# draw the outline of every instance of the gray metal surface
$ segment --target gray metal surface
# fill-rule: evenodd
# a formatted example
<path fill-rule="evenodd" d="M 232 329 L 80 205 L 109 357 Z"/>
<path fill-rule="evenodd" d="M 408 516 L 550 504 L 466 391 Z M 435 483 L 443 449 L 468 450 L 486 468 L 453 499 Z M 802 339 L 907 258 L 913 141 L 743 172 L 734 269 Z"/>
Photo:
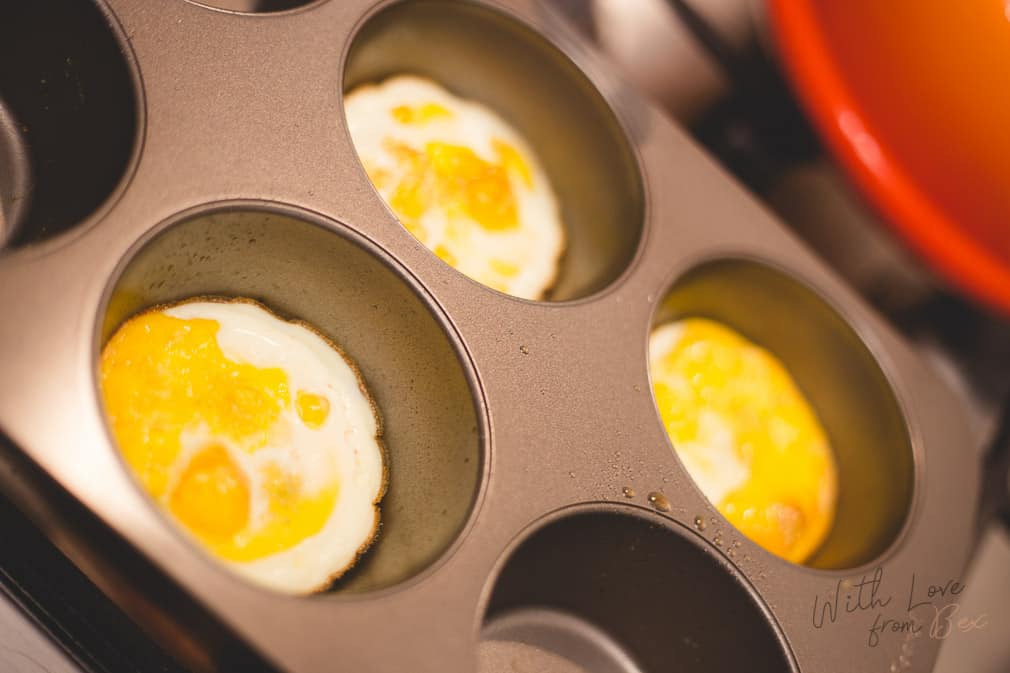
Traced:
<path fill-rule="evenodd" d="M 0 100 L 0 166 L 4 167 L 0 175 L 0 246 L 15 236 L 29 204 L 30 198 L 30 165 L 22 134 L 17 121 Z"/>
<path fill-rule="evenodd" d="M 6 673 L 81 673 L 81 669 L 71 660 L 61 648 L 55 645 L 23 611 L 4 594 L 0 592 L 0 669 Z"/>
<path fill-rule="evenodd" d="M 111 1 L 142 99 L 135 159 L 118 191 L 93 215 L 63 235 L 0 255 L 0 367 L 7 385 L 0 393 L 0 427 L 29 457 L 213 615 L 281 669 L 292 671 L 350 670 L 467 673 L 474 670 L 485 615 L 516 546 L 540 520 L 572 507 L 595 507 L 661 528 L 656 544 L 703 519 L 697 544 L 760 612 L 753 640 L 803 672 L 887 670 L 904 656 L 910 671 L 929 671 L 939 642 L 923 635 L 909 656 L 907 640 L 887 633 L 867 643 L 873 618 L 909 619 L 903 603 L 914 574 L 919 587 L 959 577 L 973 546 L 978 466 L 964 456 L 970 434 L 955 397 L 893 330 L 672 124 L 621 80 L 543 4 L 526 0 L 491 3 L 412 3 L 399 17 L 435 39 L 422 61 L 429 75 L 453 83 L 473 98 L 500 104 L 523 133 L 538 143 L 547 164 L 572 172 L 558 177 L 563 209 L 581 219 L 580 200 L 597 204 L 598 219 L 571 234 L 579 244 L 568 256 L 571 291 L 558 303 L 517 301 L 478 285 L 444 265 L 400 226 L 368 182 L 344 128 L 341 95 L 354 72 L 379 73 L 349 60 L 353 41 L 394 14 L 370 21 L 386 3 L 358 0 L 321 2 L 284 14 L 241 16 L 182 2 Z M 436 530 L 441 541 L 423 563 L 364 588 L 305 598 L 279 596 L 244 583 L 195 549 L 150 503 L 127 474 L 109 440 L 98 400 L 95 366 L 103 336 L 126 311 L 164 300 L 162 281 L 175 283 L 172 292 L 250 293 L 300 318 L 327 316 L 329 267 L 370 258 L 385 271 L 398 299 L 376 288 L 379 310 L 408 299 L 434 343 L 451 356 L 475 424 L 420 430 L 420 442 L 475 433 L 479 464 L 474 484 L 446 497 L 458 506 L 455 523 L 441 527 L 427 516 L 411 530 L 421 539 Z M 650 395 L 646 351 L 647 335 L 668 294 L 688 310 L 716 311 L 755 330 L 773 295 L 781 287 L 797 308 L 790 334 L 790 312 L 779 306 L 763 336 L 798 354 L 834 438 L 845 438 L 847 422 L 866 428 L 859 441 L 843 440 L 847 460 L 869 455 L 877 440 L 884 461 L 851 471 L 841 488 L 866 493 L 887 512 L 883 527 L 857 497 L 831 558 L 820 569 L 793 565 L 768 554 L 733 530 L 701 495 L 672 451 Z M 46 495 L 19 481 L 15 470 L 0 469 L 4 489 L 33 512 L 50 535 L 109 595 L 196 668 L 215 668 L 214 646 L 187 628 L 189 615 L 151 598 L 145 584 L 48 507 Z M 273 285 L 253 272 L 268 255 L 255 239 L 205 248 L 190 267 L 137 263 L 168 237 L 185 238 L 204 225 L 209 239 L 256 217 L 275 222 L 292 219 L 292 249 L 314 237 L 334 258 L 277 256 Z M 740 308 L 705 292 L 753 276 L 728 274 L 713 286 L 680 282 L 724 268 L 760 268 Z M 602 545 L 585 551 L 594 568 L 622 559 L 628 547 Z M 558 101 L 563 90 L 573 114 L 557 120 L 541 101 Z M 672 504 L 661 514 L 649 513 L 649 492 L 661 492 Z M 831 338 L 823 352 L 800 338 L 808 330 Z M 426 368 L 418 350 L 426 386 L 440 384 L 443 367 Z M 232 211 L 223 231 L 204 215 Z M 637 650 L 619 638 L 632 657 L 655 653 L 654 643 Z M 427 33 L 441 15 L 456 31 Z M 669 607 L 689 615 L 703 606 L 698 602 Z M 378 345 L 370 356 L 376 376 L 383 366 Z M 866 391 L 845 390 L 845 381 L 870 382 Z M 742 647 L 731 655 L 743 666 L 751 652 Z M 882 436 L 873 436 L 872 418 L 884 419 Z M 411 450 L 391 445 L 395 464 Z M 732 614 L 723 641 L 735 643 Z M 859 540 L 859 518 L 874 534 Z M 873 410 L 854 405 L 862 391 Z M 149 270 L 151 283 L 128 285 Z M 931 607 L 922 605 L 913 615 L 926 620 Z M 597 142 L 578 145 L 594 129 Z"/>
<path fill-rule="evenodd" d="M 484 628 L 479 652 L 480 664 L 477 669 L 481 673 L 507 673 L 518 670 L 541 668 L 546 672 L 560 666 L 553 658 L 558 657 L 575 671 L 594 673 L 642 673 L 640 669 L 621 647 L 606 632 L 582 619 L 557 610 L 540 608 L 514 611 L 493 619 Z"/>

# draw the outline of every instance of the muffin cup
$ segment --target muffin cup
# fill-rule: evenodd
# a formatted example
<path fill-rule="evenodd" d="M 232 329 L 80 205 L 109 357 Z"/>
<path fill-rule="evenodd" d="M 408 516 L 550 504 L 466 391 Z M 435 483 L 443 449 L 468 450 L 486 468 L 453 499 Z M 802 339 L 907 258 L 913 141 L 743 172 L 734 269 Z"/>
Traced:
<path fill-rule="evenodd" d="M 838 497 L 831 532 L 805 564 L 815 568 L 840 569 L 862 566 L 884 553 L 900 533 L 912 503 L 914 480 L 913 450 L 904 417 L 888 381 L 867 346 L 844 319 L 810 288 L 769 266 L 751 260 L 730 258 L 709 261 L 692 269 L 676 281 L 657 308 L 654 325 L 690 317 L 703 317 L 725 324 L 780 358 L 825 427 L 837 469 Z"/>
<path fill-rule="evenodd" d="M 345 67 L 343 88 L 346 94 L 362 84 L 381 82 L 391 76 L 408 74 L 431 79 L 463 98 L 481 103 L 502 115 L 534 148 L 557 195 L 565 231 L 566 248 L 557 275 L 545 298 L 553 302 L 579 299 L 605 288 L 627 269 L 640 245 L 644 213 L 642 186 L 633 151 L 620 124 L 600 92 L 556 46 L 530 28 L 499 12 L 476 4 L 437 0 L 388 3 L 369 15 L 353 37 Z"/>
<path fill-rule="evenodd" d="M 103 2 L 70 3 L 60 0 L 43 0 L 5 9 L 5 19 L 0 28 L 0 132 L 0 209 L 4 222 L 0 224 L 0 243 L 15 247 L 37 244 L 80 226 L 120 192 L 139 151 L 142 124 L 140 83 L 127 44 L 115 19 Z"/>
<path fill-rule="evenodd" d="M 485 422 L 474 376 L 447 323 L 434 306 L 387 257 L 338 225 L 265 204 L 235 204 L 196 209 L 164 227 L 135 251 L 109 291 L 99 342 L 103 344 L 126 318 L 151 307 L 197 297 L 254 299 L 286 318 L 305 322 L 339 347 L 356 366 L 379 412 L 386 455 L 386 491 L 381 502 L 380 530 L 372 546 L 332 590 L 342 593 L 373 591 L 401 582 L 426 568 L 447 549 L 464 526 L 477 499 L 485 456 Z"/>
<path fill-rule="evenodd" d="M 692 531 L 655 514 L 625 505 L 571 507 L 536 524 L 509 553 L 493 582 L 483 630 L 482 650 L 508 649 L 501 643 L 532 645 L 572 663 L 586 671 L 624 673 L 665 670 L 671 667 L 686 671 L 739 670 L 796 671 L 795 666 L 777 626 L 751 588 L 711 544 Z M 733 647 L 726 647 L 726 615 L 732 615 Z"/>

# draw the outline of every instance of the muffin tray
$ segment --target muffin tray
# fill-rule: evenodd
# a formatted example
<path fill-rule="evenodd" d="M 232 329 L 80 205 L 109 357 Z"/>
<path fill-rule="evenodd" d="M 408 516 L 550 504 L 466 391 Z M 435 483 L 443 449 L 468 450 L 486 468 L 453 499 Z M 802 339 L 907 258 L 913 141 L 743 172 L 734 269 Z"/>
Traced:
<path fill-rule="evenodd" d="M 234 13 L 181 0 L 44 1 L 0 27 L 0 189 L 6 246 L 0 256 L 0 428 L 5 436 L 1 486 L 97 584 L 164 646 L 196 670 L 489 672 L 506 671 L 929 671 L 944 633 L 941 610 L 957 598 L 928 590 L 958 580 L 974 545 L 979 482 L 978 446 L 953 396 L 896 334 L 672 123 L 615 75 L 545 2 L 317 0 L 286 11 Z M 327 593 L 305 597 L 282 596 L 243 582 L 188 541 L 140 491 L 111 443 L 99 399 L 95 365 L 103 342 L 126 317 L 147 306 L 207 294 L 250 297 L 321 329 L 355 358 L 383 413 L 391 471 L 379 538 L 360 565 Z M 342 91 L 403 72 L 421 74 L 502 113 L 537 150 L 560 198 L 569 241 L 559 278 L 547 302 L 517 300 L 475 283 L 438 260 L 401 226 L 372 187 L 351 145 L 342 110 Z M 655 409 L 648 372 L 647 339 L 653 324 L 687 314 L 717 318 L 771 350 L 785 363 L 821 417 L 837 454 L 840 494 L 836 524 L 825 545 L 805 567 L 771 556 L 737 532 L 704 498 L 674 454 Z"/>

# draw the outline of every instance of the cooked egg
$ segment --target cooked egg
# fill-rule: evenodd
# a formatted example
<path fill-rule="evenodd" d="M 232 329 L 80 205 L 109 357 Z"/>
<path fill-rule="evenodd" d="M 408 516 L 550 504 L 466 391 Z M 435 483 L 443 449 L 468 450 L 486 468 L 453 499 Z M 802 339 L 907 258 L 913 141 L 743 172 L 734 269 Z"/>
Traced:
<path fill-rule="evenodd" d="M 376 535 L 379 519 L 378 503 L 385 489 L 386 473 L 378 414 L 356 369 L 337 348 L 305 324 L 285 321 L 253 302 L 196 300 L 143 312 L 124 323 L 104 347 L 100 363 L 100 383 L 110 428 L 122 455 L 147 493 L 200 544 L 244 577 L 265 586 L 290 593 L 306 593 L 323 588 L 352 566 Z"/>
<path fill-rule="evenodd" d="M 527 299 L 540 299 L 554 282 L 565 241 L 557 201 L 548 180 L 531 148 L 507 123 L 485 106 L 458 98 L 430 80 L 409 76 L 396 76 L 380 84 L 363 84 L 345 97 L 346 118 L 353 143 L 371 181 L 406 229 L 438 257 L 473 279 L 502 292 Z"/>
<path fill-rule="evenodd" d="M 691 318 L 659 326 L 652 332 L 649 345 L 650 370 L 656 402 L 663 424 L 680 459 L 702 492 L 736 528 L 767 550 L 797 564 L 806 560 L 819 548 L 832 526 L 836 502 L 837 480 L 833 454 L 821 423 L 783 365 L 774 356 L 723 325 L 707 319 Z"/>

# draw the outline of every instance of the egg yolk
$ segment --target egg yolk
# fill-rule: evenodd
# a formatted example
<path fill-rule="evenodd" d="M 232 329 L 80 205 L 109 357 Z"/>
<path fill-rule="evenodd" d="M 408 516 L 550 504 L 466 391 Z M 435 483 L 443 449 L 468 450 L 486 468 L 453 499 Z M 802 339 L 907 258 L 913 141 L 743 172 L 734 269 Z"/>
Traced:
<path fill-rule="evenodd" d="M 396 120 L 402 124 L 411 125 L 418 125 L 425 124 L 433 120 L 443 118 L 450 118 L 453 116 L 451 112 L 443 106 L 432 102 L 416 105 L 418 106 L 401 105 L 396 107 L 391 110 L 391 114 Z"/>
<path fill-rule="evenodd" d="M 105 407 L 112 431 L 123 456 L 147 492 L 170 511 L 177 520 L 218 555 L 229 560 L 248 561 L 292 547 L 322 529 L 337 500 L 338 484 L 334 481 L 312 493 L 302 492 L 300 478 L 271 463 L 254 475 L 241 456 L 251 456 L 285 434 L 283 414 L 292 407 L 287 373 L 278 368 L 261 368 L 228 360 L 217 344 L 218 321 L 203 319 L 185 320 L 150 311 L 128 320 L 109 341 L 101 355 L 100 378 Z M 299 391 L 296 413 L 308 427 L 325 422 L 330 406 L 324 397 Z M 210 437 L 194 449 L 182 448 L 195 437 Z"/>
<path fill-rule="evenodd" d="M 247 525 L 249 517 L 249 490 L 246 478 L 231 460 L 226 450 L 217 444 L 204 449 L 191 460 L 169 497 L 170 509 L 183 524 L 201 538 L 210 541 L 225 540 L 234 536 Z"/>
<path fill-rule="evenodd" d="M 389 203 L 406 228 L 424 243 L 428 237 L 420 221 L 426 213 L 435 208 L 442 210 L 455 225 L 447 231 L 448 239 L 458 241 L 464 238 L 471 222 L 487 231 L 506 231 L 519 227 L 517 203 L 511 180 L 513 174 L 528 185 L 532 185 L 532 176 L 528 165 L 513 146 L 496 139 L 493 143 L 497 161 L 487 161 L 468 147 L 441 142 L 428 142 L 421 151 L 401 142 L 389 141 L 386 147 L 396 160 L 399 176 L 392 188 Z M 388 171 L 366 166 L 370 178 L 376 185 L 385 186 L 392 181 Z"/>
<path fill-rule="evenodd" d="M 326 397 L 303 391 L 299 391 L 296 396 L 296 408 L 299 417 L 307 427 L 314 429 L 320 428 L 325 422 L 329 414 L 330 406 L 328 399 Z"/>
<path fill-rule="evenodd" d="M 651 366 L 655 396 L 660 415 L 674 446 L 705 493 L 732 524 L 764 548 L 793 562 L 802 562 L 817 549 L 833 523 L 837 477 L 832 452 L 820 422 L 780 361 L 721 324 L 705 319 L 682 320 L 683 331 L 674 346 Z"/>

